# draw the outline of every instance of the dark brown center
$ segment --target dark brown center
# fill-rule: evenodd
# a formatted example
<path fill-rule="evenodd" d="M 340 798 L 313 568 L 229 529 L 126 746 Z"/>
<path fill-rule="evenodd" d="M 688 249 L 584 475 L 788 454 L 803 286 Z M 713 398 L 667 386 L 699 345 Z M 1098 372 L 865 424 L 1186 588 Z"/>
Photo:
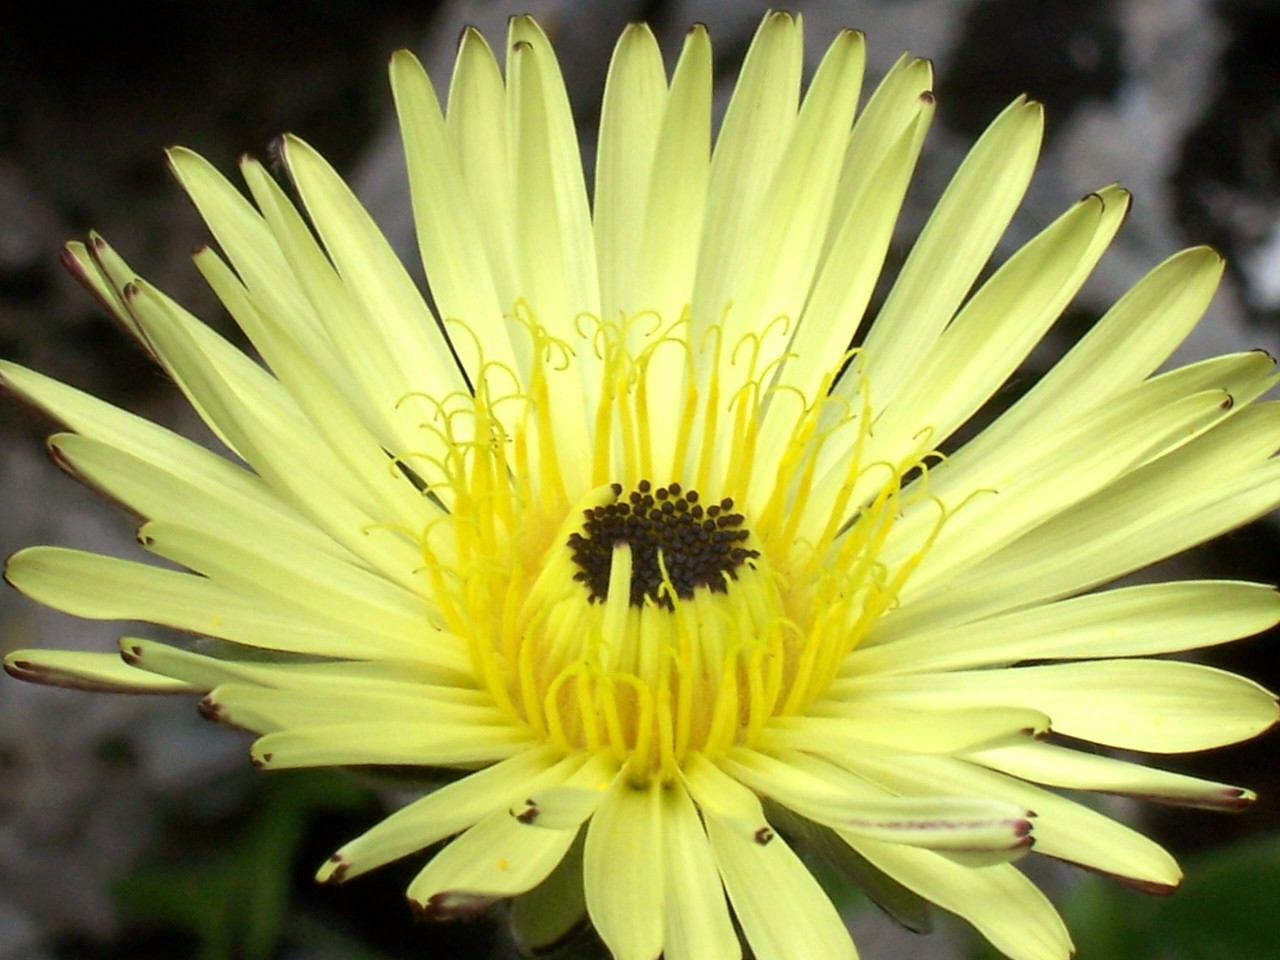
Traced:
<path fill-rule="evenodd" d="M 669 611 L 675 605 L 663 587 L 663 567 L 674 594 L 682 599 L 690 599 L 700 585 L 713 591 L 726 592 L 728 579 L 737 579 L 737 567 L 760 556 L 759 551 L 743 546 L 750 535 L 742 514 L 734 512 L 731 497 L 704 507 L 696 490 L 685 491 L 677 482 L 654 490 L 649 480 L 643 480 L 625 497 L 620 483 L 612 486 L 616 501 L 585 511 L 581 531 L 571 534 L 566 542 L 580 570 L 573 577 L 586 586 L 591 602 L 603 601 L 608 593 L 614 546 L 627 542 L 632 552 L 631 605 L 642 607 L 646 596 Z"/>

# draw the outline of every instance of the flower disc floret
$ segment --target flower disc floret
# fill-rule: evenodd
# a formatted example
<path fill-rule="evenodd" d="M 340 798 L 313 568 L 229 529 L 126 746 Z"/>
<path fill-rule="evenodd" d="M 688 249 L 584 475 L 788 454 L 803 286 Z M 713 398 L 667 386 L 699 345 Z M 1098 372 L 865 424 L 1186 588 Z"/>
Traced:
<path fill-rule="evenodd" d="M 721 593 L 727 592 L 727 582 L 737 579 L 737 568 L 761 556 L 759 550 L 743 545 L 750 537 L 750 531 L 743 528 L 744 515 L 733 512 L 733 499 L 727 497 L 704 508 L 697 490 L 684 491 L 678 482 L 656 488 L 645 478 L 626 497 L 621 484 L 610 485 L 618 500 L 583 512 L 583 530 L 571 534 L 567 542 L 575 563 L 583 569 L 573 577 L 584 584 L 592 601 L 603 601 L 608 597 L 613 548 L 624 543 L 630 548 L 632 561 L 630 603 L 641 608 L 646 598 L 671 611 L 674 597 L 689 601 L 698 587 Z"/>

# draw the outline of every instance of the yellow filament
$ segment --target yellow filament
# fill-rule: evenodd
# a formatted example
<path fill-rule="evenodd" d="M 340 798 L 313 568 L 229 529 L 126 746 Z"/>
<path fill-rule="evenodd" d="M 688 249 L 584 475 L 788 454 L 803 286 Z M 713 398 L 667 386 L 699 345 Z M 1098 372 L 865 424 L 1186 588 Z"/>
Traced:
<path fill-rule="evenodd" d="M 435 617 L 467 643 L 475 676 L 512 721 L 562 754 L 606 757 L 634 782 L 673 781 L 693 755 L 713 760 L 739 746 L 759 743 L 776 717 L 803 712 L 828 688 L 848 653 L 896 597 L 937 532 L 893 570 L 878 560 L 903 506 L 902 476 L 924 463 L 863 463 L 872 407 L 866 382 L 847 400 L 830 397 L 838 368 L 830 370 L 814 396 L 768 385 L 785 357 L 761 364 L 761 336 L 746 335 L 730 348 L 718 324 L 699 331 L 695 348 L 688 310 L 666 329 L 650 315 L 608 321 L 579 317 L 579 335 L 600 367 L 599 400 L 587 414 L 594 424 L 590 470 L 567 469 L 555 419 L 575 412 L 557 409 L 559 378 L 580 378 L 573 350 L 544 331 L 521 303 L 512 316 L 530 337 L 529 367 L 521 381 L 509 368 L 484 366 L 468 411 L 437 403 L 431 430 L 448 439 L 448 455 L 433 461 L 433 490 L 447 491 L 447 510 L 420 534 L 424 582 Z M 631 603 L 632 568 L 639 555 L 626 541 L 609 545 L 608 584 L 603 600 L 574 577 L 582 573 L 566 544 L 582 528 L 584 514 L 624 496 L 643 479 L 697 490 L 707 505 L 730 495 L 744 517 L 751 557 L 724 574 L 723 591 L 700 584 L 681 596 L 660 551 L 658 594 Z M 647 383 L 648 364 L 659 347 L 685 350 L 683 384 Z M 653 430 L 672 430 L 675 439 L 669 476 L 652 476 Z M 670 424 L 653 419 L 650 396 L 679 389 Z M 516 399 L 524 409 L 503 420 L 494 411 Z M 589 476 L 592 489 L 569 489 L 568 477 Z M 499 371 L 510 376 L 511 393 L 498 396 Z M 829 473 L 823 465 L 836 452 L 841 466 Z"/>

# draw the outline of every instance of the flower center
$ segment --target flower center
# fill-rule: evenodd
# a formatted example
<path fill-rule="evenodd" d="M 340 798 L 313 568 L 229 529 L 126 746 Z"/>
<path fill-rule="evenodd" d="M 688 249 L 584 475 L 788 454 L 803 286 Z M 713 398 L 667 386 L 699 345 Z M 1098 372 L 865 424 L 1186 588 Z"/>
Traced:
<path fill-rule="evenodd" d="M 674 483 L 655 489 L 647 478 L 624 498 L 621 483 L 610 486 L 618 501 L 585 510 L 582 531 L 570 534 L 567 544 L 580 571 L 573 578 L 586 586 L 591 602 L 603 602 L 608 596 L 613 547 L 624 542 L 630 546 L 632 567 L 629 601 L 632 606 L 642 607 L 646 597 L 669 610 L 673 609 L 672 595 L 686 601 L 692 598 L 696 587 L 704 586 L 715 592 L 726 593 L 728 581 L 737 579 L 737 569 L 745 562 L 759 558 L 759 551 L 742 545 L 751 534 L 742 527 L 745 517 L 733 511 L 732 497 L 703 508 L 698 492 Z"/>
<path fill-rule="evenodd" d="M 925 445 L 892 462 L 863 456 L 872 418 L 867 390 L 835 396 L 832 386 L 846 359 L 840 357 L 810 395 L 770 386 L 774 368 L 760 361 L 761 334 L 723 349 L 718 326 L 690 342 L 687 316 L 672 325 L 598 322 L 591 336 L 571 344 L 556 340 L 526 312 L 516 311 L 531 336 L 527 371 L 503 378 L 500 364 L 483 366 L 474 395 L 459 398 L 438 417 L 450 451 L 435 491 L 450 512 L 420 537 L 433 615 L 468 647 L 476 680 L 518 726 L 564 752 L 608 753 L 637 781 L 674 779 L 691 752 L 716 757 L 740 744 L 756 744 L 769 723 L 809 710 L 826 692 L 849 652 L 893 602 L 920 555 L 885 557 L 884 544 L 902 512 L 902 477 L 921 464 Z M 584 402 L 586 369 L 598 372 L 589 432 L 572 426 Z M 518 384 L 514 395 L 493 389 L 504 380 Z"/>
<path fill-rule="evenodd" d="M 620 483 L 594 489 L 574 506 L 536 564 L 538 575 L 523 593 L 511 624 L 517 670 L 510 676 L 508 694 L 524 720 L 540 734 L 567 751 L 612 752 L 636 780 L 672 777 L 689 750 L 718 754 L 757 732 L 784 703 L 802 634 L 788 610 L 788 590 L 728 497 L 704 507 L 698 494 L 675 482 L 660 488 L 641 480 L 626 496 Z"/>

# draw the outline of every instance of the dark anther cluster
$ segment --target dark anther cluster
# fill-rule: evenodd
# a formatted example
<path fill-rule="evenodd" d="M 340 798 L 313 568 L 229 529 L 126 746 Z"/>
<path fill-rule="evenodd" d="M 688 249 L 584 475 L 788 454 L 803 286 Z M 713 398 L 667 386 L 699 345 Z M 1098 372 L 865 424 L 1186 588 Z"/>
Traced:
<path fill-rule="evenodd" d="M 640 608 L 647 596 L 668 610 L 673 608 L 672 599 L 660 590 L 663 579 L 659 551 L 673 590 L 682 599 L 692 598 L 695 587 L 704 586 L 713 591 L 726 592 L 725 576 L 735 579 L 738 566 L 759 556 L 759 551 L 743 546 L 750 532 L 742 527 L 744 515 L 734 512 L 731 497 L 704 507 L 696 490 L 684 491 L 678 482 L 654 490 L 649 480 L 643 480 L 624 498 L 621 484 L 612 485 L 617 501 L 585 511 L 581 531 L 571 534 L 567 543 L 580 570 L 574 578 L 586 585 L 592 602 L 607 598 L 614 545 L 626 542 L 632 550 L 631 604 Z"/>

